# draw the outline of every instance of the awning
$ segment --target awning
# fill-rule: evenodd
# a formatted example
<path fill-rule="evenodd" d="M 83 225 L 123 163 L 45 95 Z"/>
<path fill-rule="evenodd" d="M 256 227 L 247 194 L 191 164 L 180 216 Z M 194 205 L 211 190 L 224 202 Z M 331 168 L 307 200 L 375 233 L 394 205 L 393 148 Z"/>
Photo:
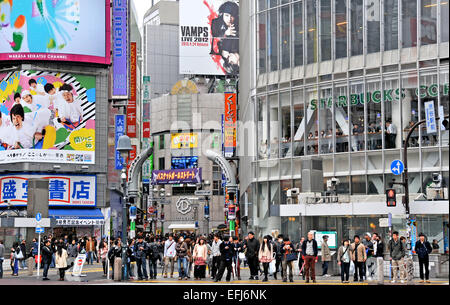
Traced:
<path fill-rule="evenodd" d="M 194 224 L 173 224 L 169 225 L 168 229 L 177 230 L 193 230 L 197 229 L 196 225 Z"/>
<path fill-rule="evenodd" d="M 57 219 L 57 225 L 66 226 L 84 226 L 101 225 L 105 225 L 104 216 L 99 208 L 94 209 L 49 209 L 49 217 Z"/>

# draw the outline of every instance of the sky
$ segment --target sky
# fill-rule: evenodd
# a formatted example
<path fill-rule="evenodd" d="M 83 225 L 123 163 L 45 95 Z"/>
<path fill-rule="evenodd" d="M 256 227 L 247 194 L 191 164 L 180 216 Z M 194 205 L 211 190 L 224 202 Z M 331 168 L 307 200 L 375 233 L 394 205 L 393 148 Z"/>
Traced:
<path fill-rule="evenodd" d="M 142 27 L 143 18 L 148 9 L 151 7 L 151 0 L 132 0 L 132 2 L 133 2 L 137 12 L 139 24 L 139 27 Z"/>

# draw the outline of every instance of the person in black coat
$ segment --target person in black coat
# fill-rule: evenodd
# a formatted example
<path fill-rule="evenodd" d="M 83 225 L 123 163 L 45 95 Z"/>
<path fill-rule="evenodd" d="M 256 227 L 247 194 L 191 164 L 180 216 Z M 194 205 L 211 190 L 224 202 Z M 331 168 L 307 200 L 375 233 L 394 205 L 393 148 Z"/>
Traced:
<path fill-rule="evenodd" d="M 49 280 L 48 276 L 47 278 L 48 272 L 48 270 L 52 261 L 53 255 L 54 253 L 52 249 L 50 240 L 46 240 L 44 243 L 44 245 L 42 248 L 42 253 L 43 273 L 43 280 Z"/>
<path fill-rule="evenodd" d="M 227 270 L 226 281 L 229 282 L 231 278 L 232 270 L 232 263 L 233 257 L 235 254 L 234 245 L 232 236 L 228 237 L 223 238 L 225 241 L 220 244 L 221 259 L 221 263 L 218 272 L 214 281 L 215 282 L 217 282 L 221 280 L 226 267 Z"/>
<path fill-rule="evenodd" d="M 248 239 L 244 243 L 244 248 L 246 252 L 247 261 L 250 269 L 250 280 L 258 280 L 258 275 L 259 265 L 258 254 L 260 246 L 260 244 L 258 240 L 254 237 L 254 233 L 249 231 L 248 235 Z"/>
<path fill-rule="evenodd" d="M 424 283 L 424 274 L 423 269 L 425 266 L 425 280 L 428 284 L 429 282 L 429 255 L 432 251 L 432 248 L 430 244 L 426 239 L 426 236 L 422 233 L 419 234 L 419 239 L 416 243 L 414 249 L 418 256 L 419 262 L 420 277 L 421 279 L 420 283 Z"/>
<path fill-rule="evenodd" d="M 318 259 L 318 248 L 316 240 L 312 237 L 314 236 L 312 232 L 309 232 L 307 236 L 308 238 L 307 240 L 303 242 L 302 247 L 302 253 L 303 257 L 302 257 L 305 262 L 305 273 L 306 283 L 309 283 L 309 279 L 311 276 L 311 278 L 314 283 L 316 282 L 315 275 L 315 263 L 317 263 Z"/>

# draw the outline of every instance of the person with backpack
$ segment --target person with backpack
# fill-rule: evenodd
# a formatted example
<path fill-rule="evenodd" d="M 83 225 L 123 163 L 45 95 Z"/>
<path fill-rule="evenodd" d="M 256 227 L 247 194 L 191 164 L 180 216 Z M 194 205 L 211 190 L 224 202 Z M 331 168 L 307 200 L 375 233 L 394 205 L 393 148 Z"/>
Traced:
<path fill-rule="evenodd" d="M 344 239 L 338 251 L 337 259 L 338 263 L 338 264 L 341 268 L 341 282 L 344 283 L 349 283 L 350 270 L 351 254 L 350 246 L 350 242 L 348 239 Z"/>
<path fill-rule="evenodd" d="M 400 240 L 398 231 L 394 231 L 392 235 L 392 239 L 388 242 L 388 247 L 390 255 L 390 259 L 392 264 L 393 275 L 391 283 L 395 283 L 398 276 L 400 277 L 401 284 L 405 282 L 406 274 L 404 267 L 403 257 L 404 257 L 406 253 L 404 243 Z"/>
<path fill-rule="evenodd" d="M 419 239 L 415 244 L 415 245 L 414 249 L 418 256 L 419 262 L 420 280 L 421 278 L 420 283 L 424 283 L 424 278 L 427 283 L 430 283 L 429 278 L 429 254 L 432 253 L 432 247 L 428 241 L 426 240 L 426 236 L 422 233 L 419 234 Z M 424 275 L 424 271 L 423 270 L 425 267 L 425 277 Z"/>
<path fill-rule="evenodd" d="M 150 237 L 149 240 L 148 250 L 149 266 L 149 271 L 150 279 L 156 279 L 157 277 L 157 262 L 160 256 L 159 248 L 159 243 L 155 241 L 155 237 Z"/>

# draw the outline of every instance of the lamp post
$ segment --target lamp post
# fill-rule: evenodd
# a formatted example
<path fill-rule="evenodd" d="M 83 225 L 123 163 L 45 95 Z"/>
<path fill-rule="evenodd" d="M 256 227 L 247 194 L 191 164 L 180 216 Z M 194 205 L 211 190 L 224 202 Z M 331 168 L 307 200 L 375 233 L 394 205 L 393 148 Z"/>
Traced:
<path fill-rule="evenodd" d="M 156 186 L 151 190 L 153 194 L 152 199 L 153 203 L 154 201 L 157 205 L 158 201 L 161 205 L 160 217 L 161 225 L 161 235 L 163 235 L 164 229 L 163 231 L 164 215 L 164 206 L 163 201 L 167 200 L 165 199 L 171 197 L 171 194 L 164 189 L 163 187 L 159 189 Z M 155 233 L 156 231 L 157 221 L 157 217 L 155 220 Z M 155 197 L 158 195 L 160 197 Z"/>
<path fill-rule="evenodd" d="M 119 137 L 116 150 L 119 152 L 122 158 L 122 165 L 121 180 L 123 191 L 122 219 L 122 260 L 123 280 L 127 280 L 127 258 L 126 254 L 127 242 L 127 205 L 128 201 L 127 184 L 127 172 L 126 174 L 127 166 L 127 160 L 129 153 L 132 149 L 131 142 L 130 138 L 126 135 L 122 135 L 124 136 Z"/>

